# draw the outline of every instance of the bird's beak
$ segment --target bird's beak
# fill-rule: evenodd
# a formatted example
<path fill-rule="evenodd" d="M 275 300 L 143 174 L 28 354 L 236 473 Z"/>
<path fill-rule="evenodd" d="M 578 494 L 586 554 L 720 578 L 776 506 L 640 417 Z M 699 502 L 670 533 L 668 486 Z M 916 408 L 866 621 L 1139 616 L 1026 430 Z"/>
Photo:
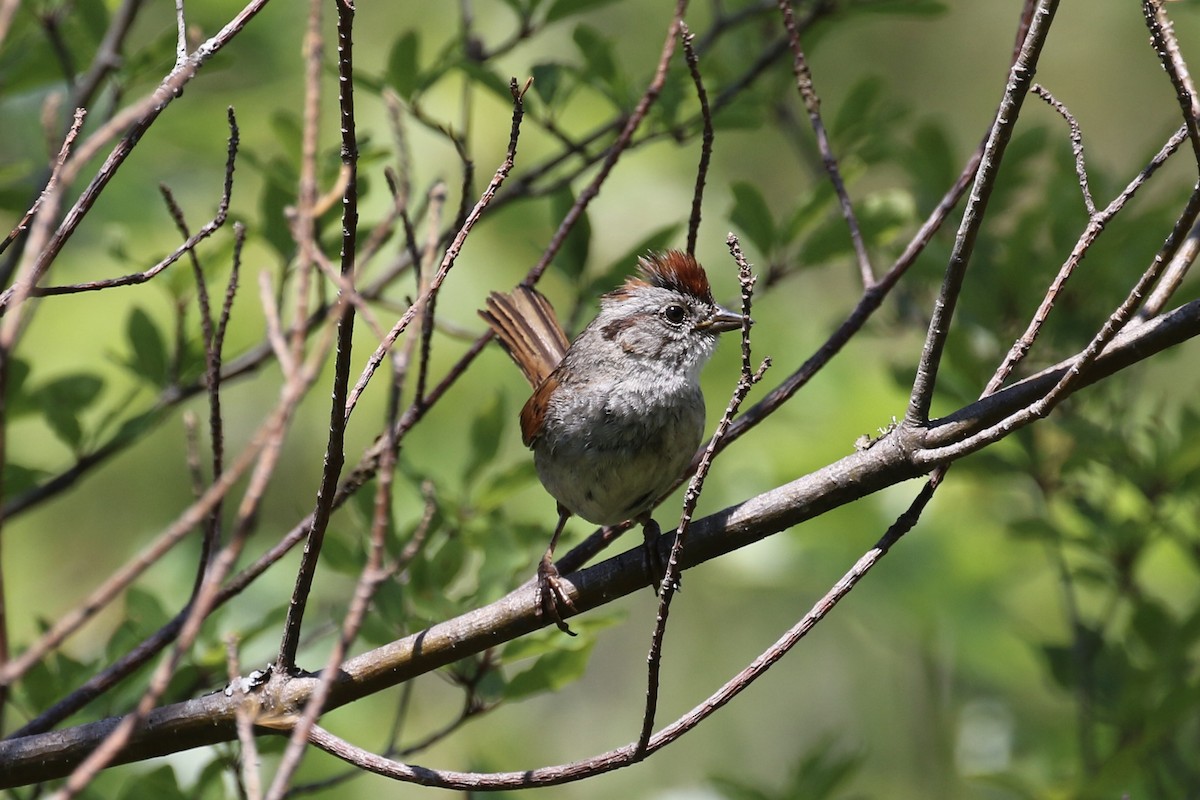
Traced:
<path fill-rule="evenodd" d="M 696 327 L 702 329 L 710 329 L 718 333 L 741 329 L 743 321 L 743 315 L 717 305 L 715 312 L 711 318 L 700 323 Z"/>

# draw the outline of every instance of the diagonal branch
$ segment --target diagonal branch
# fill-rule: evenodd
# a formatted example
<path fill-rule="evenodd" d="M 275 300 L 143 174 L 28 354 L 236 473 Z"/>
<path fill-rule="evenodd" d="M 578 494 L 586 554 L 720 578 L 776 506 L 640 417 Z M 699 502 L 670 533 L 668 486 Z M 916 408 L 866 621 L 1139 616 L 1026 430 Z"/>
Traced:
<path fill-rule="evenodd" d="M 799 36 L 799 32 L 791 5 L 791 0 L 779 0 L 778 6 L 782 14 L 788 42 L 793 54 L 793 71 L 797 87 L 807 111 L 816 139 L 824 167 L 837 196 L 842 213 L 849 230 L 859 269 L 863 288 L 870 288 L 876 280 L 857 217 L 847 191 L 820 112 L 820 99 L 814 88 L 812 75 Z"/>
<path fill-rule="evenodd" d="M 1058 5 L 1058 0 L 1040 0 L 1031 20 L 1029 29 L 1019 54 L 1011 69 L 1002 99 L 984 148 L 983 156 L 956 237 L 939 295 L 935 303 L 904 422 L 912 427 L 927 424 L 939 367 L 957 302 L 976 241 L 1005 151 L 1013 133 L 1025 98 L 1030 89 L 1039 59 Z"/>
<path fill-rule="evenodd" d="M 77 173 L 116 130 L 131 126 L 109 154 L 99 171 L 82 193 L 46 245 L 35 254 L 36 261 L 31 276 L 0 294 L 0 314 L 8 312 L 14 301 L 24 298 L 32 288 L 38 284 L 57 256 L 140 139 L 172 101 L 182 94 L 182 89 L 208 60 L 232 41 L 270 0 L 252 0 L 216 34 L 205 42 L 182 64 L 176 66 L 151 94 L 125 109 L 89 138 L 66 165 L 64 182 L 70 183 Z"/>
<path fill-rule="evenodd" d="M 932 424 L 927 430 L 900 428 L 863 451 L 852 453 L 835 463 L 693 523 L 681 563 L 686 569 L 754 542 L 835 508 L 937 468 L 917 454 L 962 440 L 1046 396 L 1079 361 L 1078 356 L 1006 388 Z M 536 614 L 532 581 L 497 601 L 344 662 L 332 687 L 326 709 L 333 709 L 542 627 L 545 623 Z M 136 760 L 236 738 L 236 702 L 217 694 L 154 710 L 136 731 L 117 761 Z M 0 778 L 0 788 L 58 777 L 77 763 L 121 721 L 112 719 L 49 733 L 0 742 L 0 762 L 7 766 Z M 1069 394 L 1200 334 L 1200 301 L 1194 301 L 1160 317 L 1121 331 L 1064 391 Z M 600 606 L 645 587 L 644 555 L 640 546 L 570 576 L 573 602 L 581 612 Z M 289 725 L 315 690 L 317 677 L 286 678 L 273 692 L 252 694 L 259 705 L 258 725 Z M 663 537 L 659 543 L 665 557 L 670 537 Z"/>

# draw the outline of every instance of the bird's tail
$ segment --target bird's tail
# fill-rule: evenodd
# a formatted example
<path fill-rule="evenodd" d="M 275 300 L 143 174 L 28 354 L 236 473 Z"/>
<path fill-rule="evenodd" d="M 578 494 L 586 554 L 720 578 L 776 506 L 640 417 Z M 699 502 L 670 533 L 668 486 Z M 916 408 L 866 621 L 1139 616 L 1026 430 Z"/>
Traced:
<path fill-rule="evenodd" d="M 569 341 L 549 301 L 533 288 L 519 286 L 510 293 L 493 292 L 486 302 L 486 307 L 479 312 L 533 387 L 537 388 L 564 357 L 569 346 Z"/>

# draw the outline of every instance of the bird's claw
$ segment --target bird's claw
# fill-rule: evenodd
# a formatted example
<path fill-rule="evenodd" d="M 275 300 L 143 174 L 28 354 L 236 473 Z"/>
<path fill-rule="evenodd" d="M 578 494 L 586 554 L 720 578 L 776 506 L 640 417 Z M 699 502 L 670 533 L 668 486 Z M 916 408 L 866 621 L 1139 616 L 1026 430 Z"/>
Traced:
<path fill-rule="evenodd" d="M 549 617 L 561 631 L 572 636 L 577 635 L 569 627 L 563 618 L 562 610 L 565 606 L 573 614 L 576 610 L 563 584 L 560 574 L 547 553 L 539 563 L 537 573 L 537 600 L 536 611 L 538 616 Z"/>

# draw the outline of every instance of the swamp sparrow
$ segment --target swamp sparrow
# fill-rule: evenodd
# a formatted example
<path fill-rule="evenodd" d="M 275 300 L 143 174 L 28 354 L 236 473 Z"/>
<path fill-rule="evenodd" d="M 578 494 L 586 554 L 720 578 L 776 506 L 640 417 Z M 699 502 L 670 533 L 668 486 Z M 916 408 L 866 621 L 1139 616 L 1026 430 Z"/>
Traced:
<path fill-rule="evenodd" d="M 538 567 L 539 613 L 548 615 L 568 634 L 558 604 L 572 608 L 552 560 L 557 541 L 571 513 L 599 525 L 614 525 L 629 520 L 642 522 L 652 569 L 659 560 L 651 545 L 660 532 L 648 513 L 682 473 L 702 440 L 706 412 L 698 375 L 716 347 L 718 334 L 742 327 L 742 316 L 715 303 L 705 271 L 691 255 L 672 250 L 639 258 L 639 275 L 601 298 L 600 314 L 570 344 L 547 299 L 524 285 L 508 294 L 492 292 L 481 314 L 535 389 L 519 415 L 524 444 L 533 450 L 536 469 L 542 484 L 557 501 L 559 518 L 549 546 Z"/>

